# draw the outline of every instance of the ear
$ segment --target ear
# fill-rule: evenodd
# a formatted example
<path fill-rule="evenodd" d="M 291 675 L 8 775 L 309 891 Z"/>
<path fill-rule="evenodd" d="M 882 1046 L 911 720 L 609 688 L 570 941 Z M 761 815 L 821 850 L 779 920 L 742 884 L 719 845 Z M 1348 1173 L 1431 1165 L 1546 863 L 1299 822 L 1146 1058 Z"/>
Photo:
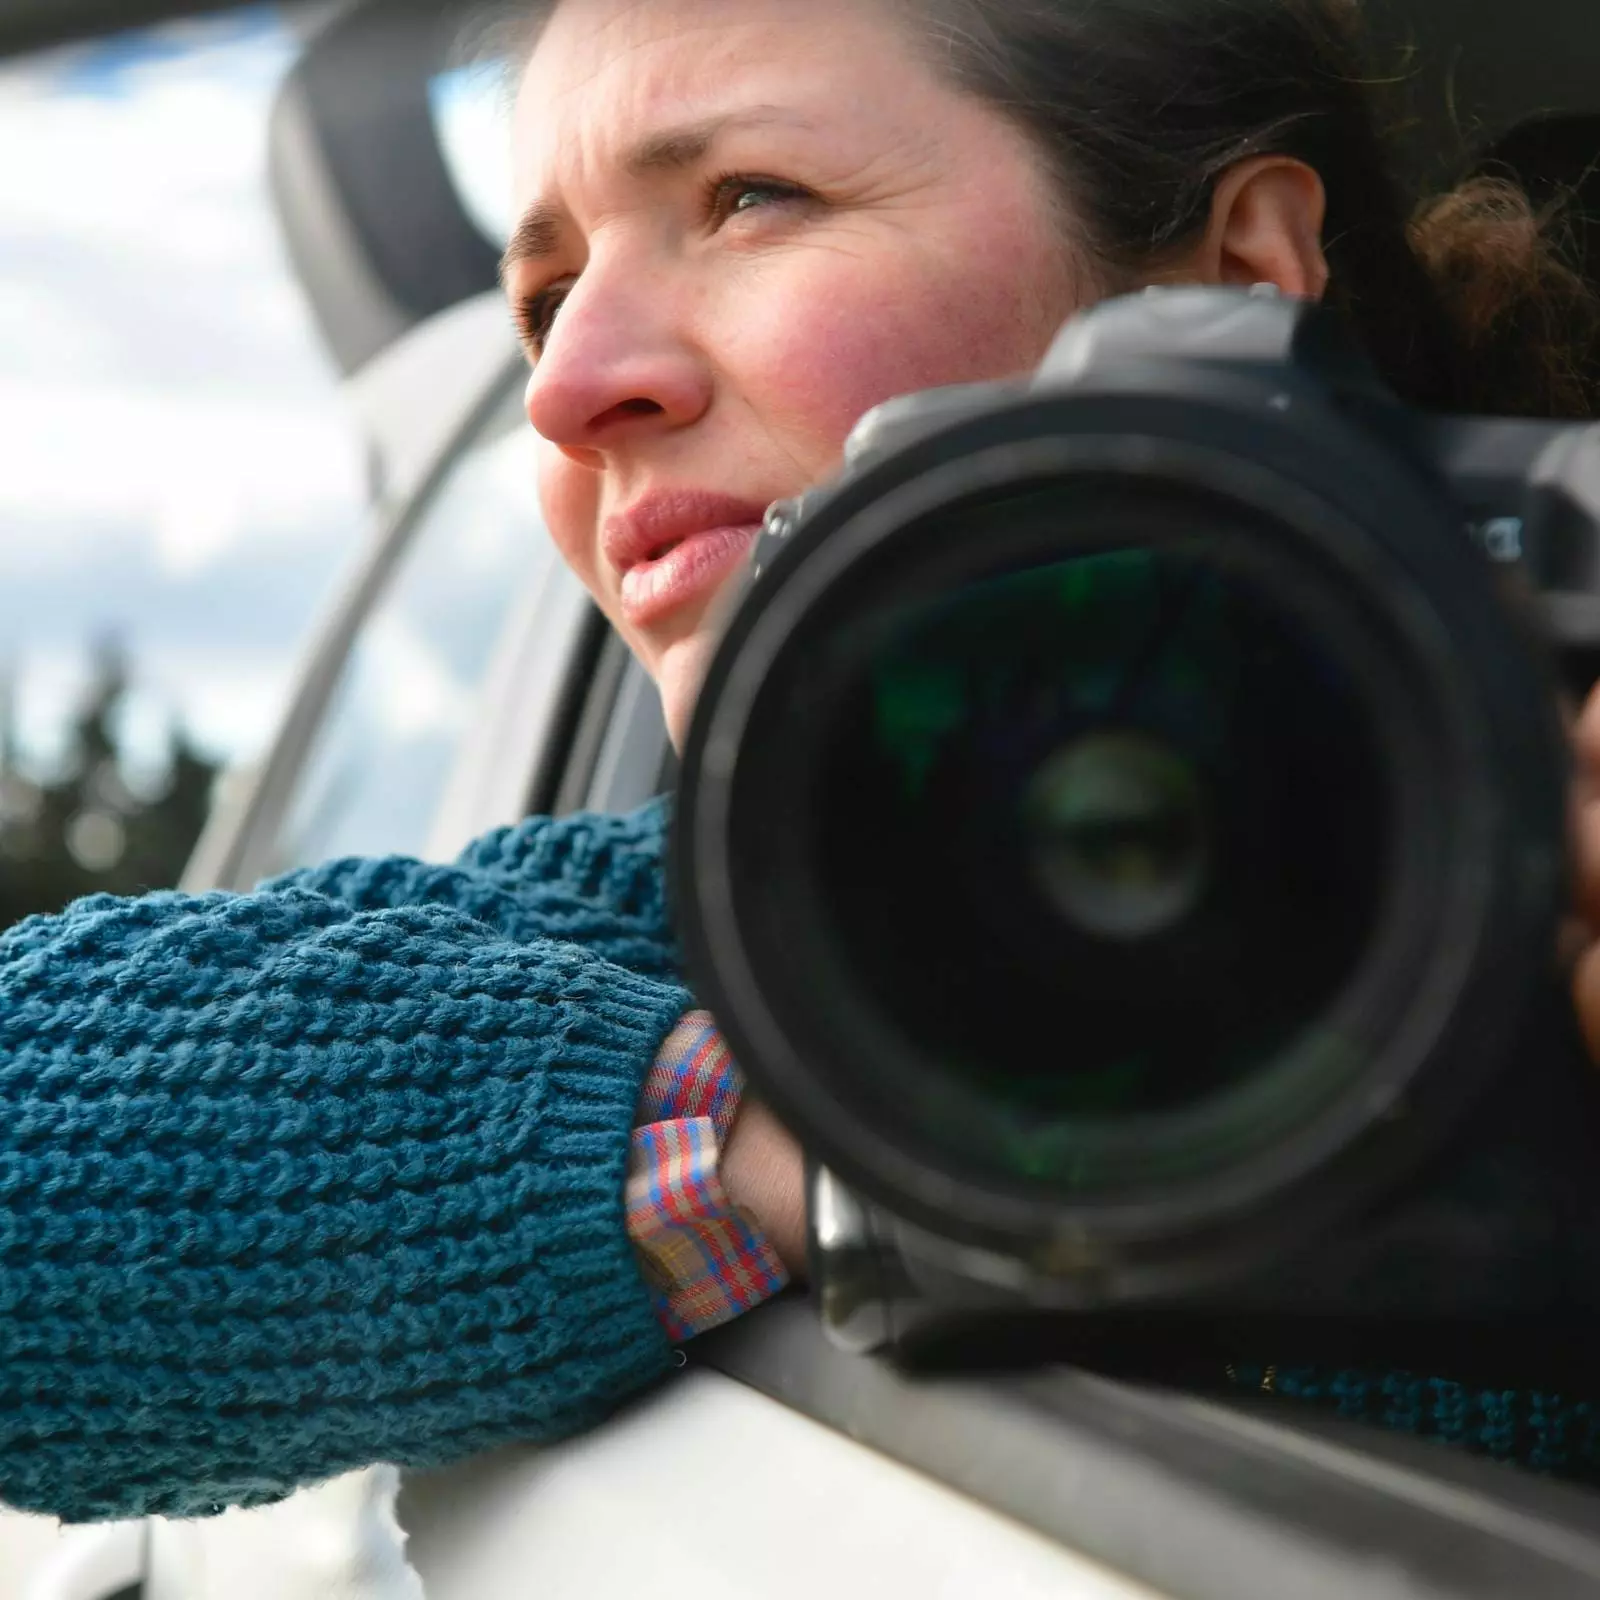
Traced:
<path fill-rule="evenodd" d="M 1320 176 L 1303 162 L 1279 154 L 1245 159 L 1227 170 L 1216 185 L 1207 232 L 1184 273 L 1190 280 L 1227 285 L 1275 284 L 1284 294 L 1318 300 L 1326 289 L 1329 271 L 1321 243 L 1327 200 Z"/>

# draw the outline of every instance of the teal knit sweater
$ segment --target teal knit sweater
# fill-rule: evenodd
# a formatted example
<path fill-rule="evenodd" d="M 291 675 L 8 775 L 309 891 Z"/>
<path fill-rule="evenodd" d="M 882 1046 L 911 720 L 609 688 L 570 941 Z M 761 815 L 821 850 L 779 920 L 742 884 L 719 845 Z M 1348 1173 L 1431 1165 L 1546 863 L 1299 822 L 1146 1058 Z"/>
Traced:
<path fill-rule="evenodd" d="M 249 895 L 93 897 L 0 937 L 0 1502 L 76 1520 L 200 1512 L 279 1497 L 299 1485 L 379 1460 L 433 1464 L 517 1438 L 549 1439 L 584 1429 L 671 1364 L 625 1231 L 622 1193 L 632 1119 L 647 1066 L 689 999 L 676 977 L 661 874 L 663 811 L 654 806 L 626 819 L 534 820 L 480 840 L 451 868 L 400 860 L 344 861 L 286 877 Z"/>
<path fill-rule="evenodd" d="M 96 897 L 0 937 L 0 1502 L 73 1520 L 202 1512 L 276 1498 L 303 1484 L 379 1460 L 429 1466 L 515 1439 L 553 1439 L 585 1428 L 669 1367 L 669 1352 L 626 1238 L 622 1193 L 632 1119 L 648 1064 L 690 999 L 680 984 L 663 895 L 663 806 L 622 818 L 537 819 L 485 837 L 448 868 L 399 859 L 342 861 L 281 879 L 250 895 Z M 1410 1374 L 1236 1368 L 1227 1378 L 1557 1471 L 1600 1473 L 1600 1418 L 1589 1404 L 1553 1394 L 1479 1390 Z"/>

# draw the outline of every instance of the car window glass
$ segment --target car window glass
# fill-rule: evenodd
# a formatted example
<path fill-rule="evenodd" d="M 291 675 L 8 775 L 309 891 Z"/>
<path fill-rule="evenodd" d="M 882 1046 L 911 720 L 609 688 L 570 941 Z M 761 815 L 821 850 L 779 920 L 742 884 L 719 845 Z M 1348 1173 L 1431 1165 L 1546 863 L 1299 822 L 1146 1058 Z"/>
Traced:
<path fill-rule="evenodd" d="M 466 211 L 485 236 L 498 247 L 508 240 L 512 226 L 511 197 L 513 190 L 510 162 L 512 143 L 509 126 L 510 94 L 507 63 L 499 59 L 487 59 L 437 74 L 429 84 L 429 99 L 436 136 L 447 170 Z"/>
<path fill-rule="evenodd" d="M 538 512 L 530 434 L 517 396 L 508 396 L 472 443 L 461 452 L 422 512 L 403 561 L 361 629 L 278 839 L 273 871 L 350 854 L 421 854 L 506 619 L 518 594 L 556 559 Z"/>

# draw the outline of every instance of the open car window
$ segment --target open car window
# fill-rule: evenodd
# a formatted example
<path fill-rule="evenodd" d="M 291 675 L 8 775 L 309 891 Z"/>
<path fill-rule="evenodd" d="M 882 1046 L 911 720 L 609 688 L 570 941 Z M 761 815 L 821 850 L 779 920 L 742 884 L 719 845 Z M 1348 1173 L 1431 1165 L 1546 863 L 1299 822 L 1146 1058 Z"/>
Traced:
<path fill-rule="evenodd" d="M 313 749 L 282 822 L 267 870 L 276 871 L 350 854 L 423 854 L 458 752 L 480 710 L 479 696 L 512 603 L 524 588 L 538 583 L 556 556 L 543 530 L 534 489 L 529 430 L 514 392 L 485 418 L 476 436 L 466 441 L 419 514 L 401 564 L 364 623 L 325 712 Z"/>
<path fill-rule="evenodd" d="M 1227 1406 L 1069 1372 L 911 1382 L 881 1362 L 845 1356 L 826 1344 L 803 1297 L 795 1296 L 695 1348 L 695 1362 L 1076 1550 L 1163 1593 L 1233 1600 L 1286 1596 L 1582 1595 L 1600 1590 L 1597 1501 L 1580 1490 L 1285 1406 L 1245 1400 Z M 341 617 L 264 802 L 238 819 L 224 850 L 197 869 L 193 884 L 245 886 L 260 874 L 338 853 L 445 853 L 469 833 L 529 809 L 626 810 L 671 783 L 672 761 L 649 682 L 562 583 L 530 500 L 514 357 L 508 338 L 484 367 L 495 371 L 428 433 L 444 447 L 395 443 L 397 492 Z M 1585 11 L 1563 7 L 1551 84 L 1570 100 Z M 484 1497 L 462 1514 L 518 1517 L 516 1503 Z M 1463 13 L 1430 8 L 1436 37 Z M 478 228 L 487 238 L 497 224 L 486 210 Z"/>

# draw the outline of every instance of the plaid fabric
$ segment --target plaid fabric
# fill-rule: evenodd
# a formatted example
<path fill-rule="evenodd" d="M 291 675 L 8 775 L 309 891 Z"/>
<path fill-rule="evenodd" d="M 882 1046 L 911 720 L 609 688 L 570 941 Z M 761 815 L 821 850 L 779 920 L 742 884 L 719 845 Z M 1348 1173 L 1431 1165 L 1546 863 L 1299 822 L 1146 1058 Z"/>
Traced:
<path fill-rule="evenodd" d="M 726 1322 L 781 1290 L 789 1282 L 786 1270 L 750 1214 L 734 1207 L 723 1186 L 718 1167 L 720 1150 L 737 1113 L 744 1086 L 742 1077 L 708 1012 L 687 1013 L 661 1047 L 643 1088 L 631 1145 L 626 1190 L 627 1227 L 669 1338 L 684 1340 Z"/>

